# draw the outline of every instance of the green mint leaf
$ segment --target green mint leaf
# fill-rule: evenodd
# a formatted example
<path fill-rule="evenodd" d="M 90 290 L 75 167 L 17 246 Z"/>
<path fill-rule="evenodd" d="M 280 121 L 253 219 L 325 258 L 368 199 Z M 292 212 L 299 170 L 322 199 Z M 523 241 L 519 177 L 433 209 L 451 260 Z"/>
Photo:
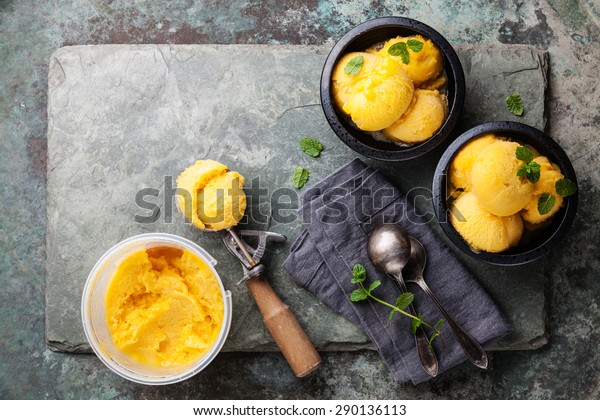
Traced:
<path fill-rule="evenodd" d="M 389 314 L 387 319 L 388 327 L 391 323 L 391 321 L 393 316 L 397 311 L 394 309 L 392 309 Z"/>
<path fill-rule="evenodd" d="M 540 214 L 540 215 L 544 215 L 550 213 L 550 212 L 555 205 L 556 204 L 556 200 L 554 196 L 548 193 L 543 193 L 539 198 L 537 207 Z"/>
<path fill-rule="evenodd" d="M 308 169 L 300 167 L 296 167 L 293 174 L 292 181 L 293 186 L 297 188 L 298 189 L 302 188 L 306 183 L 309 177 L 309 173 Z"/>
<path fill-rule="evenodd" d="M 350 296 L 350 300 L 353 302 L 358 302 L 367 299 L 368 296 L 365 290 L 361 288 L 353 291 Z"/>
<path fill-rule="evenodd" d="M 411 331 L 413 335 L 416 334 L 417 329 L 422 325 L 423 321 L 422 315 L 420 313 L 417 318 L 419 319 L 412 319 L 411 326 Z"/>
<path fill-rule="evenodd" d="M 533 152 L 527 147 L 523 146 L 519 146 L 516 150 L 516 159 L 526 162 L 524 163 L 528 163 L 532 161 L 534 157 Z"/>
<path fill-rule="evenodd" d="M 574 182 L 566 178 L 556 181 L 555 186 L 556 192 L 563 197 L 567 197 L 573 195 L 577 192 L 578 188 Z"/>
<path fill-rule="evenodd" d="M 371 292 L 381 285 L 381 281 L 380 280 L 376 280 L 367 287 L 368 291 Z"/>
<path fill-rule="evenodd" d="M 307 137 L 303 137 L 299 142 L 300 149 L 309 156 L 314 157 L 318 157 L 323 149 L 323 145 L 317 140 Z"/>
<path fill-rule="evenodd" d="M 441 329 L 445 321 L 444 319 L 440 319 L 436 324 L 435 330 L 439 332 Z"/>
<path fill-rule="evenodd" d="M 355 57 L 348 62 L 344 68 L 345 75 L 346 74 L 350 76 L 356 76 L 360 71 L 364 63 L 364 58 L 362 55 Z"/>
<path fill-rule="evenodd" d="M 539 181 L 541 172 L 541 167 L 538 163 L 531 161 L 533 162 L 531 162 L 527 164 L 529 168 L 528 169 L 527 179 L 533 184 L 537 183 Z"/>
<path fill-rule="evenodd" d="M 526 177 L 533 185 L 539 181 L 541 173 L 541 166 L 537 163 L 533 161 L 528 163 L 521 166 L 517 171 L 517 176 L 522 177 Z"/>
<path fill-rule="evenodd" d="M 400 56 L 403 63 L 405 64 L 409 64 L 410 60 L 410 56 L 408 50 L 407 44 L 404 42 L 399 42 L 394 44 L 388 48 L 388 53 L 393 56 Z"/>
<path fill-rule="evenodd" d="M 404 309 L 409 306 L 412 302 L 414 298 L 413 294 L 409 292 L 408 292 L 401 294 L 397 299 L 395 305 L 398 309 Z"/>
<path fill-rule="evenodd" d="M 352 284 L 363 283 L 366 279 L 366 271 L 363 265 L 359 264 L 355 264 L 352 270 L 353 276 Z"/>
<path fill-rule="evenodd" d="M 522 101 L 522 100 L 519 94 L 512 94 L 506 98 L 506 104 L 508 108 L 509 111 L 516 116 L 522 116 L 524 112 L 524 107 Z"/>
<path fill-rule="evenodd" d="M 528 172 L 529 167 L 526 163 L 519 168 L 517 172 L 517 176 L 522 177 L 526 177 L 529 171 Z"/>
<path fill-rule="evenodd" d="M 422 50 L 424 43 L 416 39 L 409 39 L 407 42 L 407 44 L 408 48 L 415 52 L 419 52 Z"/>

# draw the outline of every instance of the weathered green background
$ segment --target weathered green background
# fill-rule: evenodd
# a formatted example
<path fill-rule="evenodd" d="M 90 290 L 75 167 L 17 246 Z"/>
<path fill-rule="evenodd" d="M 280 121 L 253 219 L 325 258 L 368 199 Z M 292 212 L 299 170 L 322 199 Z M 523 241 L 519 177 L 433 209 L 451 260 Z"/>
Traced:
<path fill-rule="evenodd" d="M 370 2 L 366 1 L 308 2 L 223 2 L 182 1 L 156 2 L 109 1 L 0 1 L 0 335 L 0 398 L 11 398 L 600 398 L 600 338 L 599 285 L 597 278 L 600 271 L 598 172 L 600 115 L 596 91 L 600 53 L 600 7 L 596 1 L 438 1 Z M 46 106 L 48 59 L 57 48 L 66 45 L 112 43 L 265 43 L 320 44 L 333 42 L 347 30 L 366 19 L 390 14 L 411 16 L 435 27 L 453 43 L 530 44 L 550 51 L 551 61 L 548 132 L 567 149 L 578 174 L 582 198 L 577 223 L 560 248 L 547 257 L 548 298 L 550 302 L 550 344 L 538 352 L 495 353 L 493 369 L 483 373 L 466 364 L 418 387 L 393 385 L 376 352 L 326 353 L 324 365 L 313 377 L 302 380 L 294 378 L 283 359 L 277 354 L 222 354 L 203 374 L 183 383 L 161 388 L 133 385 L 109 372 L 95 356 L 74 356 L 47 351 L 44 336 L 45 186 L 46 156 Z"/>

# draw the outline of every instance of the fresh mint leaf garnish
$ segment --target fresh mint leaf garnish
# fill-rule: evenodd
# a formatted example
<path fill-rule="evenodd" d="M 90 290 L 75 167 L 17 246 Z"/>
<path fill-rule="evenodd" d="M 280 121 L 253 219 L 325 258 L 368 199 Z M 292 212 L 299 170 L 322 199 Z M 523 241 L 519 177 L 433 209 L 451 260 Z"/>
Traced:
<path fill-rule="evenodd" d="M 444 320 L 440 319 L 434 328 L 424 320 L 421 314 L 417 316 L 413 315 L 405 310 L 412 302 L 414 298 L 413 294 L 408 292 L 401 294 L 396 300 L 395 305 L 389 303 L 373 295 L 372 292 L 381 285 L 381 280 L 376 280 L 367 287 L 363 284 L 366 282 L 367 276 L 364 266 L 360 264 L 355 264 L 352 270 L 352 284 L 356 284 L 360 287 L 352 291 L 349 297 L 350 301 L 355 302 L 363 301 L 369 298 L 391 309 L 387 319 L 389 325 L 394 314 L 398 313 L 411 319 L 411 331 L 415 334 L 418 327 L 425 326 L 433 331 L 428 343 L 431 345 L 432 341 L 438 337 L 443 341 L 441 334 L 441 328 Z"/>
<path fill-rule="evenodd" d="M 370 284 L 369 287 L 366 289 L 370 292 L 371 292 L 381 285 L 381 281 L 379 280 L 377 280 Z"/>
<path fill-rule="evenodd" d="M 522 177 L 526 177 L 533 185 L 539 181 L 541 173 L 541 166 L 537 163 L 533 161 L 525 164 L 520 167 L 517 171 L 517 176 Z"/>
<path fill-rule="evenodd" d="M 303 137 L 299 142 L 300 148 L 303 152 L 312 157 L 318 157 L 323 150 L 323 145 L 319 141 L 312 138 L 307 137 Z"/>
<path fill-rule="evenodd" d="M 431 344 L 435 338 L 440 337 L 440 332 L 443 325 L 445 321 L 444 319 L 440 319 L 436 324 L 435 329 L 435 333 L 431 335 L 431 336 L 429 339 L 429 344 L 431 347 Z"/>
<path fill-rule="evenodd" d="M 509 111 L 516 116 L 522 116 L 524 112 L 524 108 L 521 97 L 519 94 L 512 94 L 506 98 L 506 104 L 507 106 Z"/>
<path fill-rule="evenodd" d="M 355 57 L 348 62 L 344 68 L 345 75 L 346 74 L 350 76 L 356 76 L 360 71 L 364 63 L 364 58 L 362 55 Z"/>
<path fill-rule="evenodd" d="M 358 302 L 367 299 L 368 295 L 365 289 L 357 289 L 352 292 L 350 296 L 350 300 L 353 302 Z"/>
<path fill-rule="evenodd" d="M 408 48 L 415 52 L 419 52 L 422 50 L 424 43 L 416 39 L 409 39 L 407 42 L 407 44 Z"/>
<path fill-rule="evenodd" d="M 538 211 L 540 215 L 544 215 L 548 214 L 552 210 L 556 203 L 556 198 L 552 195 L 548 193 L 543 193 L 538 200 L 538 206 L 537 204 Z"/>
<path fill-rule="evenodd" d="M 395 306 L 400 309 L 404 309 L 409 306 L 412 302 L 414 298 L 414 294 L 407 292 L 405 292 L 398 297 L 396 301 Z"/>
<path fill-rule="evenodd" d="M 405 64 L 409 64 L 410 60 L 410 55 L 409 55 L 407 43 L 403 42 L 397 42 L 388 48 L 388 53 L 393 56 L 400 56 L 403 63 Z"/>
<path fill-rule="evenodd" d="M 423 317 L 422 319 L 422 314 L 418 314 L 418 316 L 417 318 L 413 318 L 411 324 L 411 331 L 413 334 L 414 335 L 419 327 L 424 324 Z"/>
<path fill-rule="evenodd" d="M 574 182 L 566 178 L 558 180 L 555 184 L 555 189 L 558 194 L 564 197 L 567 197 L 573 195 L 577 192 L 578 188 Z"/>
<path fill-rule="evenodd" d="M 355 264 L 352 271 L 353 275 L 353 279 L 352 283 L 355 284 L 364 282 L 366 279 L 366 271 L 363 265 L 359 264 Z"/>
<path fill-rule="evenodd" d="M 528 163 L 532 161 L 534 157 L 533 152 L 527 147 L 523 146 L 519 146 L 516 150 L 516 159 L 526 162 L 524 163 Z"/>
<path fill-rule="evenodd" d="M 309 177 L 309 173 L 308 169 L 301 167 L 296 167 L 293 174 L 292 179 L 292 185 L 298 189 L 302 188 L 306 183 Z"/>

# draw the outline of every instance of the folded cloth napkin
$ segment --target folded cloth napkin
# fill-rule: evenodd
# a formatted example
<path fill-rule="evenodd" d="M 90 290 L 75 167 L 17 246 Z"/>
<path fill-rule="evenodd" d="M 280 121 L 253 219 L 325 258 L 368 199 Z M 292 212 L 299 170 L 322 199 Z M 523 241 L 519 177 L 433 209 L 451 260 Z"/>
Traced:
<path fill-rule="evenodd" d="M 363 329 L 373 342 L 396 382 L 403 383 L 410 380 L 415 384 L 428 380 L 428 376 L 421 366 L 410 329 L 410 319 L 396 314 L 388 325 L 389 308 L 371 300 L 354 303 L 349 300 L 350 293 L 358 287 L 351 283 L 352 268 L 357 262 L 365 266 L 369 282 L 379 279 L 383 282 L 373 294 L 393 304 L 401 292 L 397 285 L 373 267 L 368 258 L 366 248 L 368 234 L 380 223 L 397 223 L 409 234 L 422 242 L 427 252 L 427 264 L 424 277 L 437 297 L 459 324 L 483 345 L 502 337 L 510 330 L 510 325 L 492 300 L 472 275 L 444 245 L 430 229 L 398 189 L 376 170 L 368 167 L 360 159 L 355 159 L 329 176 L 306 192 L 302 197 L 299 213 L 304 229 L 292 246 L 290 254 L 283 267 L 297 283 L 305 287 L 323 302 Z M 439 339 L 433 343 L 439 361 L 440 373 L 464 361 L 466 357 L 448 325 L 442 328 L 444 346 Z M 408 284 L 409 290 L 415 294 L 414 304 L 425 320 L 433 325 L 443 315 L 416 285 Z"/>

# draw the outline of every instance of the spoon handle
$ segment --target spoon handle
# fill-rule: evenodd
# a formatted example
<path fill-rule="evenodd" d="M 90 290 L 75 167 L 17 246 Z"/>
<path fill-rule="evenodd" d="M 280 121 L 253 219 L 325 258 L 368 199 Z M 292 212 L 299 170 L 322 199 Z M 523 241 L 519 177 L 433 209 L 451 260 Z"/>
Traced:
<path fill-rule="evenodd" d="M 458 324 L 456 322 L 448 313 L 442 305 L 437 299 L 427 284 L 422 276 L 418 276 L 415 281 L 428 296 L 437 306 L 445 318 L 455 334 L 459 343 L 465 352 L 469 360 L 476 366 L 482 369 L 487 369 L 488 365 L 488 358 L 486 352 L 479 343 Z"/>
<path fill-rule="evenodd" d="M 439 367 L 437 358 L 432 346 L 429 344 L 429 340 L 423 327 L 418 327 L 414 335 L 416 347 L 422 367 L 429 376 L 436 377 L 438 373 Z M 406 293 L 407 289 L 404 281 L 401 276 L 394 275 L 390 275 L 397 283 L 402 293 Z M 408 307 L 409 313 L 414 316 L 417 316 L 417 312 L 411 303 Z"/>

